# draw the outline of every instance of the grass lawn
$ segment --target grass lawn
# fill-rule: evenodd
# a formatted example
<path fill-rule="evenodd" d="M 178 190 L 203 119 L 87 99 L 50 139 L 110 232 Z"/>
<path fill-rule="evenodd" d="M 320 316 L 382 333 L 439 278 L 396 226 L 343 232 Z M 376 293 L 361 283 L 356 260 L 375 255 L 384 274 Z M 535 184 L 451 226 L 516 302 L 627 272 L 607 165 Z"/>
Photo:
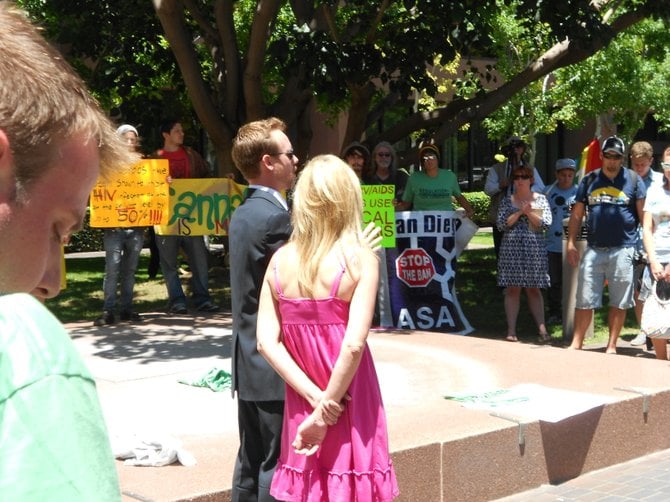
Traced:
<path fill-rule="evenodd" d="M 67 285 L 56 298 L 48 300 L 46 304 L 62 323 L 86 320 L 93 320 L 101 314 L 103 302 L 104 257 L 94 257 L 92 258 L 70 258 L 66 259 Z M 147 272 L 148 255 L 140 255 L 140 261 L 136 275 L 133 309 L 139 313 L 163 311 L 167 308 L 167 292 L 161 273 L 154 279 L 150 279 Z M 226 311 L 230 310 L 229 272 L 217 263 L 218 259 L 212 255 L 210 262 L 209 284 L 212 297 Z M 185 276 L 181 281 L 188 296 L 188 280 Z"/>
<path fill-rule="evenodd" d="M 495 261 L 491 233 L 479 232 L 473 239 L 473 243 L 491 246 L 487 248 L 466 250 L 458 259 L 456 286 L 458 298 L 465 315 L 475 329 L 474 336 L 502 339 L 506 332 L 506 326 L 502 291 L 496 285 Z M 47 305 L 62 322 L 70 322 L 94 319 L 100 315 L 103 301 L 102 286 L 104 271 L 104 257 L 67 259 L 67 286 L 58 297 L 47 301 Z M 147 274 L 148 256 L 143 254 L 140 258 L 135 289 L 134 309 L 139 313 L 162 311 L 166 308 L 167 294 L 161 274 L 155 279 L 150 279 Z M 220 259 L 212 255 L 209 282 L 213 299 L 226 311 L 230 311 L 230 291 L 228 270 L 219 263 Z M 521 341 L 536 342 L 537 330 L 527 308 L 523 295 L 517 329 Z M 607 311 L 604 307 L 595 313 L 595 337 L 586 343 L 604 343 L 607 338 Z M 638 332 L 632 309 L 628 314 L 622 337 L 629 340 Z M 550 327 L 551 334 L 559 340 L 562 335 L 561 326 Z M 188 279 L 183 277 L 184 288 L 188 295 Z"/>

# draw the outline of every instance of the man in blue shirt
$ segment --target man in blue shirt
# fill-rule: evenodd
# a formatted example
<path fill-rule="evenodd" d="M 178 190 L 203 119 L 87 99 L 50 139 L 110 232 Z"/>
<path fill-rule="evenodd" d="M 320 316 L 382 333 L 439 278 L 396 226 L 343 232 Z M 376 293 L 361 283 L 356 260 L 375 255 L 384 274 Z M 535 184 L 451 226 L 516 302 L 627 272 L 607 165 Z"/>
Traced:
<path fill-rule="evenodd" d="M 616 343 L 625 320 L 626 310 L 633 306 L 633 262 L 635 247 L 638 237 L 638 225 L 642 218 L 646 188 L 641 178 L 637 174 L 623 166 L 625 146 L 620 138 L 613 135 L 604 141 L 601 148 L 602 168 L 586 175 L 580 183 L 568 226 L 568 237 L 566 249 L 568 263 L 574 267 L 579 266 L 578 286 L 576 296 L 573 339 L 570 348 L 581 349 L 586 331 L 591 322 L 594 309 L 601 307 L 604 285 L 607 280 L 610 302 L 608 315 L 609 337 L 606 353 L 616 353 Z M 575 243 L 585 214 L 587 229 L 587 247 L 581 260 Z"/>

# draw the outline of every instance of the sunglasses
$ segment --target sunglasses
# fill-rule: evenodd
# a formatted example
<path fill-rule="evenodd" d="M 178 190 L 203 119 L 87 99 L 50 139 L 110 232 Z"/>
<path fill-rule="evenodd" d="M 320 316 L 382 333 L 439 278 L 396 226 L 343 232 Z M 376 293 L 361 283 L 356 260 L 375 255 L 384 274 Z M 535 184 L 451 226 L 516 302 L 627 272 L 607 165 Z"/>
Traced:
<path fill-rule="evenodd" d="M 513 180 L 528 180 L 532 177 L 528 175 L 515 175 L 514 177 L 513 175 Z"/>
<path fill-rule="evenodd" d="M 427 160 L 433 160 L 437 159 L 437 156 L 435 155 L 426 155 L 422 157 L 422 160 L 426 161 Z"/>
<path fill-rule="evenodd" d="M 623 156 L 615 154 L 604 153 L 603 156 L 603 158 L 611 160 L 618 159 L 622 159 L 623 157 Z"/>

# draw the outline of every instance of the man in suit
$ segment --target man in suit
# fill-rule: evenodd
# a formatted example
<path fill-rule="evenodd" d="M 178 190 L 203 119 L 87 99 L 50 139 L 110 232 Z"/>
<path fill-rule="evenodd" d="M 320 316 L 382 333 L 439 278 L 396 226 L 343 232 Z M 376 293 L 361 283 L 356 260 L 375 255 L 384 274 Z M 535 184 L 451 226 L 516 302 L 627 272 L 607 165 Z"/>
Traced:
<path fill-rule="evenodd" d="M 291 232 L 290 218 L 287 204 L 281 192 L 290 189 L 294 182 L 298 158 L 294 155 L 291 143 L 285 132 L 286 126 L 279 118 L 270 118 L 249 123 L 241 127 L 233 143 L 232 156 L 236 165 L 249 184 L 247 198 L 232 214 L 229 231 L 233 328 L 232 365 L 232 393 L 237 392 L 240 445 L 233 474 L 232 501 L 237 502 L 276 500 L 268 494 L 280 449 L 284 399 L 284 382 L 257 351 L 256 328 L 259 292 L 268 263 L 273 253 L 287 241 Z"/>

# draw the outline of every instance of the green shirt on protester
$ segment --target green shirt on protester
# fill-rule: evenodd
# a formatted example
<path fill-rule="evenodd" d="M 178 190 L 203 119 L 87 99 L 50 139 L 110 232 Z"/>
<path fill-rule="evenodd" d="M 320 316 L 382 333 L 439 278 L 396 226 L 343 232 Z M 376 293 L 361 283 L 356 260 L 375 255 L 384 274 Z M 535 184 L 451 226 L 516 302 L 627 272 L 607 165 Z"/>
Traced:
<path fill-rule="evenodd" d="M 94 381 L 61 323 L 40 303 L 28 294 L 0 295 L 0 453 L 0 499 L 15 502 L 52 500 L 57 501 L 121 501 L 119 483 L 106 426 L 98 398 Z"/>
<path fill-rule="evenodd" d="M 412 202 L 412 210 L 419 211 L 429 211 L 434 210 L 453 211 L 452 196 L 462 195 L 456 175 L 451 171 L 443 169 L 437 169 L 437 177 L 430 177 L 425 172 L 419 171 L 413 173 L 408 179 L 403 196 L 403 202 Z"/>

